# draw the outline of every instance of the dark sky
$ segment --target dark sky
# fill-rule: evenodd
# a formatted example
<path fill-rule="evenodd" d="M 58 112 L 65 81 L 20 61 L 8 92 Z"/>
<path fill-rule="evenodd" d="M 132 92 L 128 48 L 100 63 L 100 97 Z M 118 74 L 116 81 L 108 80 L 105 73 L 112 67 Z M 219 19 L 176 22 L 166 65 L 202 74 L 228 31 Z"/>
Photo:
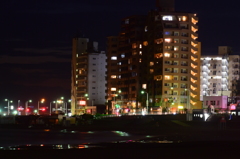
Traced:
<path fill-rule="evenodd" d="M 62 96 L 66 98 L 70 98 L 71 60 L 71 46 L 72 39 L 77 33 L 81 32 L 92 40 L 99 42 L 100 50 L 105 50 L 106 36 L 117 35 L 120 28 L 120 19 L 132 15 L 142 15 L 147 14 L 149 10 L 155 9 L 155 0 L 123 0 L 119 1 L 105 0 L 7 0 L 2 0 L 0 3 L 0 67 L 0 100 L 5 98 L 14 99 L 39 99 L 43 97 L 52 100 Z M 181 11 L 197 13 L 199 18 L 199 39 L 202 43 L 202 47 L 203 54 L 216 54 L 218 46 L 223 45 L 232 46 L 235 53 L 240 52 L 239 41 L 237 38 L 240 34 L 239 24 L 240 14 L 236 12 L 240 9 L 235 0 L 221 1 L 223 0 L 176 0 L 176 10 Z"/>

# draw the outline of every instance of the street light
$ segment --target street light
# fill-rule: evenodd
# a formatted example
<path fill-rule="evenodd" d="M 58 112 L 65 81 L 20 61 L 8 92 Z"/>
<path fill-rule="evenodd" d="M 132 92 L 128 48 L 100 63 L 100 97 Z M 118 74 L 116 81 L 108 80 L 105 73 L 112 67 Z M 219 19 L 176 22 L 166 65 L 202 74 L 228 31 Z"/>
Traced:
<path fill-rule="evenodd" d="M 68 103 L 71 103 L 71 99 L 69 99 L 68 102 L 64 103 L 66 104 L 65 112 L 68 116 Z"/>
<path fill-rule="evenodd" d="M 32 101 L 33 100 L 29 100 L 25 102 L 25 115 L 27 115 L 28 107 L 28 103 L 31 103 Z"/>
<path fill-rule="evenodd" d="M 39 116 L 39 107 L 40 103 L 44 103 L 45 99 L 44 98 L 40 100 L 42 101 L 38 101 L 38 109 L 37 112 Z"/>
<path fill-rule="evenodd" d="M 10 101 L 7 99 L 4 100 L 8 102 L 8 108 L 7 106 L 8 110 L 8 115 L 10 115 L 10 103 L 14 102 L 12 101 Z"/>
<path fill-rule="evenodd" d="M 149 106 L 148 93 L 147 92 L 141 91 L 141 95 L 142 94 L 146 93 L 147 94 L 146 105 L 147 113 L 148 111 L 148 104 Z"/>
<path fill-rule="evenodd" d="M 50 114 L 51 116 L 52 108 L 51 103 L 57 103 L 55 102 L 57 101 L 53 101 L 51 102 L 50 103 Z"/>
<path fill-rule="evenodd" d="M 121 105 L 123 105 L 123 101 L 122 97 L 124 96 L 120 95 L 121 99 Z M 123 92 L 120 90 L 117 92 L 120 94 Z"/>
<path fill-rule="evenodd" d="M 187 89 L 185 89 L 187 97 L 187 113 L 186 111 L 187 115 L 186 113 L 187 121 L 191 121 L 192 119 L 192 114 L 191 113 L 192 109 L 191 111 L 190 100 L 190 91 Z M 187 92 L 188 90 L 188 94 Z"/>

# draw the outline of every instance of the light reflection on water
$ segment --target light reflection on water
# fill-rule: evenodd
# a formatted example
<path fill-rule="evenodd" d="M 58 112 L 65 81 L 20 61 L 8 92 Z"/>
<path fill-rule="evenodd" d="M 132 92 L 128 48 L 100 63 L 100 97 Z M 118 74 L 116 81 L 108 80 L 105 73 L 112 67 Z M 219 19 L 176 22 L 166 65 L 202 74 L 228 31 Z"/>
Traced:
<path fill-rule="evenodd" d="M 46 145 L 42 144 L 38 145 L 31 145 L 27 144 L 29 145 L 19 145 L 7 147 L 0 147 L 0 150 L 35 150 L 52 149 L 80 149 L 91 148 L 102 147 L 100 146 L 95 145 L 79 144 L 74 144 L 58 145 L 60 144 L 56 145 Z"/>

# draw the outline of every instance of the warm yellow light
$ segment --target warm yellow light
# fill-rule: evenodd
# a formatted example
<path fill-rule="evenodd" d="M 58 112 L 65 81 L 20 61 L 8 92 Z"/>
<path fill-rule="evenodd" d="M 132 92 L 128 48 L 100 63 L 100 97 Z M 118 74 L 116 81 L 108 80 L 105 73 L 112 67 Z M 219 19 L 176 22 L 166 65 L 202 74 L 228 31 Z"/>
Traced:
<path fill-rule="evenodd" d="M 193 42 L 191 42 L 191 44 L 194 48 L 195 47 L 197 46 L 198 45 Z"/>
<path fill-rule="evenodd" d="M 196 73 L 191 70 L 191 74 L 194 76 L 196 76 L 197 73 Z"/>
<path fill-rule="evenodd" d="M 195 32 L 199 30 L 197 29 L 192 26 L 192 28 L 191 28 L 193 32 Z"/>
<path fill-rule="evenodd" d="M 193 79 L 193 78 L 191 78 L 191 82 L 196 83 L 198 81 Z"/>
<path fill-rule="evenodd" d="M 190 93 L 190 95 L 193 99 L 194 98 L 198 95 L 196 95 L 192 93 Z"/>
<path fill-rule="evenodd" d="M 194 68 L 198 67 L 192 63 L 191 62 L 191 67 Z"/>
<path fill-rule="evenodd" d="M 198 59 L 193 57 L 193 56 L 191 56 L 191 60 L 196 61 Z"/>
<path fill-rule="evenodd" d="M 144 46 L 147 46 L 148 44 L 147 40 L 146 42 L 145 40 L 143 43 Z"/>
<path fill-rule="evenodd" d="M 168 53 L 164 53 L 165 58 L 166 57 L 170 57 L 170 54 Z"/>
<path fill-rule="evenodd" d="M 184 15 L 182 18 L 182 21 L 186 21 L 187 19 L 186 15 L 185 17 Z"/>
<path fill-rule="evenodd" d="M 116 89 L 117 88 L 113 87 L 112 86 L 111 91 L 116 91 Z"/>
<path fill-rule="evenodd" d="M 183 106 L 178 106 L 178 109 L 183 109 Z"/>
<path fill-rule="evenodd" d="M 164 76 L 165 80 L 170 80 L 171 78 L 171 76 L 167 75 Z"/>
<path fill-rule="evenodd" d="M 166 43 L 170 43 L 171 42 L 171 38 L 165 38 L 165 40 L 164 40 Z"/>
<path fill-rule="evenodd" d="M 196 52 L 198 51 L 196 51 L 192 49 L 191 48 L 191 52 L 194 54 L 198 53 Z"/>
<path fill-rule="evenodd" d="M 117 78 L 117 76 L 115 75 L 111 75 L 112 80 L 113 79 Z"/>
<path fill-rule="evenodd" d="M 194 36 L 192 33 L 191 36 L 194 40 L 197 39 L 197 36 Z"/>
<path fill-rule="evenodd" d="M 193 91 L 197 89 L 197 88 L 191 85 L 191 88 Z"/>
<path fill-rule="evenodd" d="M 155 58 L 159 58 L 163 57 L 163 54 L 161 53 L 157 53 L 156 55 L 155 53 Z"/>

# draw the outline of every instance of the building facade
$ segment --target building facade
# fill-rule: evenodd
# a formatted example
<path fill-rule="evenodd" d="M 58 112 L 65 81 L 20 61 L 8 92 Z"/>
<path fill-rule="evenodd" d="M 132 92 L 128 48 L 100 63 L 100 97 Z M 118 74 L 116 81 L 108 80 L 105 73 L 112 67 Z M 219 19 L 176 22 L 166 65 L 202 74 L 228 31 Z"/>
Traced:
<path fill-rule="evenodd" d="M 201 59 L 201 91 L 200 89 L 201 97 L 201 101 L 203 98 L 203 96 L 220 96 L 225 95 L 229 97 L 236 96 L 237 87 L 236 89 L 237 80 L 239 80 L 239 60 L 240 56 L 238 55 L 232 55 L 232 52 L 230 47 L 226 46 L 219 46 L 218 51 L 218 55 L 212 55 L 202 56 Z"/>
<path fill-rule="evenodd" d="M 158 10 L 150 11 L 148 15 L 144 16 L 132 16 L 122 19 L 121 31 L 117 39 L 115 47 L 115 56 L 109 51 L 114 49 L 110 43 L 112 37 L 108 38 L 108 68 L 115 58 L 117 71 L 113 72 L 108 70 L 107 77 L 107 99 L 120 104 L 122 108 L 136 109 L 150 107 L 161 107 L 171 112 L 176 112 L 180 109 L 197 109 L 201 108 L 199 91 L 200 87 L 200 68 L 201 44 L 197 41 L 198 21 L 196 14 L 188 13 L 180 13 L 174 11 L 174 3 L 166 3 L 165 7 L 163 1 L 159 1 L 158 6 L 162 6 Z"/>
<path fill-rule="evenodd" d="M 101 105 L 105 105 L 105 94 L 106 84 L 105 80 L 106 76 L 106 56 L 105 52 L 98 52 L 98 42 L 92 42 L 87 38 L 82 37 L 78 37 L 73 39 L 72 54 L 72 72 L 71 95 L 71 111 L 72 115 L 77 114 L 81 114 L 86 112 L 86 106 Z"/>

